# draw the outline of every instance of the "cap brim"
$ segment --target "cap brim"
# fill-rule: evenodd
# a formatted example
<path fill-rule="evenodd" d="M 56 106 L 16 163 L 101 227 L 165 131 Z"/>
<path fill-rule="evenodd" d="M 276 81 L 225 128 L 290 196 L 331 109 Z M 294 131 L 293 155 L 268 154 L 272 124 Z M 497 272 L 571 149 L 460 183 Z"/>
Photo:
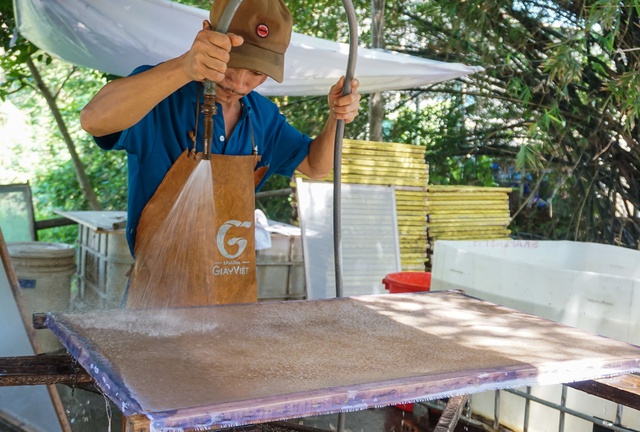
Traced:
<path fill-rule="evenodd" d="M 283 80 L 284 60 L 284 53 L 278 53 L 258 47 L 246 42 L 238 47 L 233 47 L 230 55 L 230 59 L 228 63 L 228 67 L 242 69 L 248 69 L 257 71 L 265 74 L 281 84 Z"/>

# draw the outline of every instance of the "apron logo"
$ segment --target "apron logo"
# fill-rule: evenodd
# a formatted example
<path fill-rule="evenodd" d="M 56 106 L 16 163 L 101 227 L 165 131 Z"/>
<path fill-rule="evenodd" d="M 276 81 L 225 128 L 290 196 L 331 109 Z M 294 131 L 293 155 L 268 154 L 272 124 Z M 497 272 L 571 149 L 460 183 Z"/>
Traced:
<path fill-rule="evenodd" d="M 251 228 L 252 222 L 249 221 L 241 222 L 237 220 L 229 220 L 221 226 L 218 232 L 216 241 L 218 249 L 223 256 L 228 259 L 235 259 L 243 253 L 248 243 L 244 237 L 233 237 L 226 242 L 226 245 L 231 246 L 237 246 L 237 250 L 236 253 L 232 254 L 227 251 L 225 244 L 225 238 L 228 231 L 231 227 Z"/>

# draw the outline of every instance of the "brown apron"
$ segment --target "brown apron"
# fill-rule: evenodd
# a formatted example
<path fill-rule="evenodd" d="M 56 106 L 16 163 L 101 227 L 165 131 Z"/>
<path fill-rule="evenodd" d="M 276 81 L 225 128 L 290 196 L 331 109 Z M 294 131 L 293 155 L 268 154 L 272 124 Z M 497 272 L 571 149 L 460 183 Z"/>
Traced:
<path fill-rule="evenodd" d="M 255 199 L 255 187 L 266 170 L 254 168 L 260 157 L 256 155 L 243 156 L 211 155 L 211 160 L 202 160 L 202 154 L 185 151 L 172 166 L 155 193 L 143 210 L 137 229 L 135 248 L 136 260 L 131 274 L 126 306 L 130 308 L 188 306 L 256 302 L 257 296 L 254 213 Z"/>

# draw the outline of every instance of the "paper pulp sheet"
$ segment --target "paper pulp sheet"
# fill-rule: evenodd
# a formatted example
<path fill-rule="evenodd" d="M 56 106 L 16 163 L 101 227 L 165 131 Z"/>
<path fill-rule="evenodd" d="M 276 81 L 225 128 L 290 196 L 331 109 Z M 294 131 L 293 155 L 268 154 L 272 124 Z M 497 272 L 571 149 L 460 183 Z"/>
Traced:
<path fill-rule="evenodd" d="M 216 428 L 316 415 L 528 385 L 553 384 L 585 380 L 640 371 L 640 348 L 542 319 L 455 292 L 374 295 L 346 298 L 213 306 L 164 310 L 116 310 L 87 313 L 49 313 L 46 323 L 79 362 L 89 371 L 106 395 L 128 416 L 140 413 L 150 419 L 153 430 Z"/>

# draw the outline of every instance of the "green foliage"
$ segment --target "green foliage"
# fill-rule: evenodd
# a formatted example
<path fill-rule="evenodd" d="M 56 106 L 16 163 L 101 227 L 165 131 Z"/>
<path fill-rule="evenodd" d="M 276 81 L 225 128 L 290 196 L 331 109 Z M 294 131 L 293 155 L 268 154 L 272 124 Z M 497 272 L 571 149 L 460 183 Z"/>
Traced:
<path fill-rule="evenodd" d="M 547 74 L 550 81 L 556 81 L 561 88 L 567 87 L 572 84 L 579 84 L 582 77 L 582 66 L 584 59 L 580 58 L 580 50 L 575 48 L 585 43 L 584 38 L 569 38 L 561 43 L 553 43 L 548 45 L 546 49 L 549 56 L 542 62 L 542 71 Z"/>
<path fill-rule="evenodd" d="M 89 136 L 80 128 L 79 119 L 80 110 L 105 82 L 103 75 L 98 72 L 79 69 L 57 60 L 46 63 L 44 58 L 45 65 L 35 61 L 36 66 L 41 68 L 43 77 L 47 85 L 55 91 L 57 107 L 65 120 L 71 137 L 78 146 L 77 150 L 81 157 L 86 148 L 91 148 L 95 146 Z M 65 177 L 74 179 L 75 175 L 73 167 L 69 161 L 68 152 L 61 136 L 60 131 L 41 95 L 29 84 L 17 92 L 9 92 L 6 97 L 30 117 L 32 135 L 15 144 L 15 153 L 35 153 L 46 169 L 51 168 L 69 170 Z M 79 188 L 77 180 L 68 182 L 69 191 L 58 191 L 62 195 L 76 195 Z M 36 177 L 29 179 L 35 186 L 42 177 L 40 172 Z M 106 197 L 107 203 L 111 198 Z M 111 175 L 102 173 L 107 177 Z"/>
<path fill-rule="evenodd" d="M 497 186 L 491 167 L 494 161 L 492 157 L 481 156 L 473 157 L 469 155 L 468 157 L 449 157 L 439 164 L 430 163 L 430 184 L 458 185 L 470 185 L 488 187 Z"/>
<path fill-rule="evenodd" d="M 291 195 L 286 196 L 278 196 L 263 198 L 256 198 L 256 209 L 262 210 L 266 215 L 268 219 L 291 224 L 295 222 L 296 218 L 294 212 Z M 290 179 L 280 175 L 274 175 L 268 179 L 261 191 L 273 191 L 286 189 L 290 188 Z"/>
<path fill-rule="evenodd" d="M 74 169 L 70 160 L 64 162 L 50 163 L 43 166 L 33 176 L 32 187 L 36 220 L 60 217 L 55 214 L 55 210 L 91 210 L 86 198 L 80 191 Z M 85 140 L 80 147 L 82 161 L 93 184 L 101 194 L 101 199 L 105 210 L 119 210 L 126 209 L 127 191 L 127 180 L 126 155 L 122 152 L 104 152 L 91 142 Z M 59 241 L 67 243 L 74 243 L 77 238 L 77 227 L 70 226 L 50 229 L 39 232 L 39 239 L 45 241 Z"/>
<path fill-rule="evenodd" d="M 445 60 L 456 60 L 486 66 L 486 71 L 463 80 L 466 99 L 460 101 L 465 110 L 462 117 L 453 109 L 444 115 L 450 119 L 441 138 L 433 140 L 433 154 L 462 157 L 467 154 L 494 157 L 497 162 L 511 164 L 531 176 L 532 197 L 541 194 L 539 187 L 549 175 L 556 183 L 545 198 L 552 198 L 553 211 L 544 210 L 553 217 L 546 223 L 529 224 L 535 236 L 615 243 L 637 247 L 640 230 L 631 210 L 626 216 L 636 234 L 621 233 L 616 215 L 620 198 L 636 208 L 640 207 L 640 166 L 638 121 L 640 93 L 640 53 L 635 49 L 639 37 L 637 1 L 632 4 L 605 0 L 583 2 L 581 7 L 571 2 L 495 1 L 477 1 L 435 0 L 407 8 L 404 13 L 413 19 L 402 35 L 407 40 L 417 34 L 419 50 L 412 49 L 413 53 Z M 436 97 L 445 93 L 456 98 L 461 92 L 457 82 L 437 86 Z M 528 215 L 540 222 L 535 209 Z M 520 205 L 531 196 L 523 195 Z"/>
<path fill-rule="evenodd" d="M 640 236 L 639 222 L 632 218 L 633 207 L 640 208 L 640 155 L 638 120 L 640 113 L 640 51 L 636 50 L 640 34 L 640 1 L 620 2 L 609 0 L 590 0 L 582 3 L 491 0 L 432 0 L 428 2 L 388 0 L 385 12 L 385 44 L 390 49 L 431 59 L 485 66 L 485 71 L 465 78 L 406 91 L 385 93 L 386 109 L 384 140 L 425 146 L 432 183 L 493 185 L 496 165 L 530 177 L 531 196 L 545 199 L 547 207 L 525 204 L 525 193 L 514 208 L 522 208 L 515 221 L 532 236 L 605 242 L 637 247 Z M 124 156 L 100 152 L 78 128 L 78 111 L 106 80 L 101 74 L 84 70 L 69 71 L 22 39 L 14 40 L 12 6 L 9 0 L 0 0 L 0 36 L 5 53 L 0 62 L 6 81 L 0 85 L 0 97 L 9 98 L 31 114 L 38 138 L 36 151 L 42 152 L 43 168 L 34 181 L 34 188 L 46 196 L 40 207 L 85 206 L 77 193 L 78 187 L 57 134 L 35 94 L 24 62 L 29 55 L 46 70 L 49 83 L 58 90 L 58 101 L 102 202 L 109 208 L 122 208 L 126 194 Z M 310 4 L 301 0 L 286 0 L 295 20 L 295 32 L 347 42 L 347 21 L 341 4 L 322 0 Z M 285 115 L 295 126 L 313 136 L 318 133 L 326 115 L 326 98 L 275 98 Z M 359 19 L 360 47 L 371 43 L 370 1 L 358 0 L 354 4 Z M 367 99 L 365 95 L 360 116 L 344 130 L 346 138 L 367 138 Z M 286 218 L 290 211 L 290 202 L 259 203 L 271 218 Z M 264 190 L 288 187 L 287 178 L 272 178 Z M 180 2 L 207 9 L 210 1 L 184 0 Z M 615 215 L 622 208 L 623 222 Z M 44 174 L 51 166 L 57 174 Z M 628 207 L 616 207 L 622 201 Z"/>
<path fill-rule="evenodd" d="M 27 59 L 38 49 L 23 38 L 18 37 L 15 28 L 15 22 L 13 10 L 13 3 L 9 0 L 1 0 L 0 5 L 0 42 L 2 49 L 0 59 L 0 67 L 3 71 L 4 81 L 0 82 L 0 99 L 5 100 L 8 94 L 17 91 L 25 86 L 30 75 L 26 63 Z"/>
<path fill-rule="evenodd" d="M 58 125 L 54 120 L 52 113 L 36 85 L 26 62 L 31 61 L 41 74 L 45 84 L 55 99 L 56 107 L 63 119 L 73 141 L 81 143 L 76 150 L 91 169 L 91 173 L 98 179 L 102 177 L 110 178 L 116 175 L 110 165 L 90 141 L 79 125 L 79 112 L 89 99 L 104 83 L 103 75 L 97 71 L 82 70 L 48 56 L 21 37 L 14 37 L 14 32 L 3 26 L 2 40 L 5 51 L 1 61 L 6 80 L 0 83 L 0 95 L 5 100 L 9 100 L 30 117 L 30 134 L 5 143 L 12 148 L 5 149 L 13 156 L 10 160 L 2 160 L 0 166 L 10 162 L 12 171 L 31 173 L 25 178 L 4 180 L 15 181 L 29 181 L 32 187 L 36 220 L 58 217 L 53 210 L 75 210 L 88 208 L 86 198 L 82 195 L 74 168 L 70 161 L 69 154 Z M 74 242 L 76 227 L 62 227 L 39 232 L 39 240 Z M 126 187 L 106 197 L 105 202 L 122 200 L 122 194 L 126 194 Z M 97 157 L 84 155 L 83 146 L 89 152 L 98 153 Z M 13 19 L 12 13 L 8 25 Z M 112 189 L 105 189 L 111 194 Z"/>
<path fill-rule="evenodd" d="M 516 167 L 518 171 L 535 171 L 539 168 L 541 168 L 541 156 L 538 149 L 533 145 L 524 144 L 519 147 L 519 150 L 516 159 Z"/>

